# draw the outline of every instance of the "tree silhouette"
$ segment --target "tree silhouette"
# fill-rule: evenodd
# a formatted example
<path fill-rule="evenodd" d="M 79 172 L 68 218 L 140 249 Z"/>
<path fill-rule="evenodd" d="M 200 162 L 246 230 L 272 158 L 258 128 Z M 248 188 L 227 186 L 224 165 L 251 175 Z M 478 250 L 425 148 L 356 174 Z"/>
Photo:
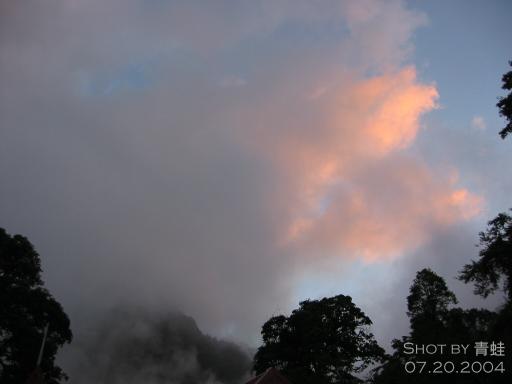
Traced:
<path fill-rule="evenodd" d="M 55 356 L 58 348 L 72 339 L 69 320 L 61 306 L 44 287 L 41 277 L 41 265 L 38 253 L 34 249 L 32 245 L 25 237 L 18 235 L 10 236 L 4 229 L 0 228 L 0 383 L 24 383 L 30 374 L 34 372 L 40 348 L 44 328 L 49 324 L 48 333 L 40 367 L 40 371 L 46 383 L 57 383 L 67 377 L 55 363 Z"/>
<path fill-rule="evenodd" d="M 481 248 L 478 261 L 474 261 L 464 266 L 458 278 L 466 283 L 473 282 L 475 286 L 474 293 L 485 297 L 497 290 L 501 286 L 506 296 L 506 301 L 498 310 L 489 328 L 488 338 L 504 342 L 506 346 L 512 345 L 512 333 L 509 328 L 512 323 L 512 217 L 505 213 L 500 213 L 497 217 L 488 222 L 488 227 L 486 231 L 480 233 L 480 244 Z M 511 354 L 505 354 L 504 361 L 508 371 L 503 375 L 495 380 L 496 383 L 510 383 L 512 375 L 509 367 L 512 367 L 512 358 Z"/>
<path fill-rule="evenodd" d="M 364 370 L 368 365 L 381 359 L 384 354 L 383 349 L 379 347 L 368 327 L 373 323 L 352 301 L 350 296 L 339 295 L 329 298 L 324 298 L 320 300 L 307 300 L 300 303 L 298 308 L 288 317 L 282 315 L 273 317 L 262 326 L 263 345 L 259 348 L 255 356 L 254 370 L 259 374 L 270 367 L 275 367 L 281 370 L 292 382 L 309 383 L 350 383 L 359 381 L 352 373 Z"/>
<path fill-rule="evenodd" d="M 401 340 L 395 339 L 392 344 L 394 351 L 393 355 L 387 357 L 385 363 L 374 370 L 372 382 L 378 384 L 393 384 L 409 383 L 413 380 L 416 384 L 429 383 L 471 383 L 488 382 L 485 377 L 442 375 L 434 377 L 427 374 L 407 373 L 404 367 L 407 362 L 425 361 L 429 368 L 433 366 L 434 361 L 442 361 L 446 359 L 459 366 L 464 359 L 469 359 L 464 355 L 424 355 L 406 354 L 404 348 L 405 342 L 414 345 L 439 344 L 447 345 L 464 343 L 472 345 L 477 340 L 489 340 L 490 331 L 496 321 L 496 313 L 483 309 L 476 309 L 464 310 L 460 308 L 451 308 L 457 301 L 456 296 L 447 286 L 445 280 L 430 269 L 423 269 L 417 273 L 414 281 L 410 288 L 410 294 L 407 298 L 408 309 L 407 313 L 410 319 L 411 330 L 410 335 L 404 336 Z M 497 376 L 492 376 L 492 380 L 496 380 Z"/>
<path fill-rule="evenodd" d="M 474 282 L 475 286 L 475 294 L 485 297 L 497 290 L 501 281 L 503 282 L 503 289 L 510 303 L 512 300 L 512 217 L 505 213 L 500 213 L 497 217 L 488 222 L 488 227 L 486 231 L 479 234 L 481 249 L 479 253 L 480 257 L 478 261 L 473 261 L 469 264 L 465 265 L 459 275 L 459 279 L 467 283 Z"/>
<path fill-rule="evenodd" d="M 410 294 L 407 298 L 408 311 L 407 313 L 410 318 L 411 328 L 411 337 L 418 341 L 425 339 L 428 342 L 433 342 L 433 337 L 437 338 L 444 326 L 444 320 L 451 304 L 457 304 L 457 300 L 453 292 L 449 290 L 444 279 L 429 269 L 424 269 L 416 273 L 416 277 L 410 289 Z"/>
<path fill-rule="evenodd" d="M 512 91 L 507 96 L 499 98 L 497 105 L 500 111 L 500 115 L 504 117 L 508 122 L 504 129 L 499 132 L 500 136 L 504 139 L 507 135 L 512 133 Z M 512 70 L 503 75 L 502 80 L 503 84 L 501 89 L 508 90 L 512 90 Z M 512 67 L 512 60 L 508 62 Z"/>

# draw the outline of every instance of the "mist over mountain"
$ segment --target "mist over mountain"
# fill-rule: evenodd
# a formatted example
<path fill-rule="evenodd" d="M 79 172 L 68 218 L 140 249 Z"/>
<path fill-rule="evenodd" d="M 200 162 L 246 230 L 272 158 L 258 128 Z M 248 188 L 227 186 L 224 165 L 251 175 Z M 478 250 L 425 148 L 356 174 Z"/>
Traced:
<path fill-rule="evenodd" d="M 75 364 L 66 369 L 70 377 L 70 383 L 84 384 L 88 383 L 131 384 L 139 383 L 156 384 L 160 383 L 173 384 L 198 384 L 202 383 L 231 384 L 241 383 L 248 377 L 251 366 L 250 353 L 234 343 L 215 338 L 201 332 L 194 319 L 178 312 L 157 315 L 144 310 L 122 309 L 111 312 L 95 325 L 94 335 L 85 341 L 83 336 L 79 343 L 68 350 L 69 355 L 66 359 Z"/>

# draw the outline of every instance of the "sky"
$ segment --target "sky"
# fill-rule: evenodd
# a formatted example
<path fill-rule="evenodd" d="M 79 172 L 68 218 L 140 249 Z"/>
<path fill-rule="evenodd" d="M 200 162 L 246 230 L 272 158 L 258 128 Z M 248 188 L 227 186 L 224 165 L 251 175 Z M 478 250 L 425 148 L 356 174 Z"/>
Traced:
<path fill-rule="evenodd" d="M 27 236 L 41 255 L 45 283 L 70 316 L 77 346 L 96 332 L 96 321 L 114 308 L 140 308 L 152 312 L 174 310 L 193 317 L 202 332 L 254 348 L 258 346 L 261 326 L 271 315 L 290 313 L 301 300 L 346 293 L 372 318 L 377 339 L 387 349 L 391 340 L 408 332 L 405 296 L 417 270 L 428 266 L 445 278 L 464 306 L 497 306 L 499 296 L 483 301 L 473 295 L 471 287 L 454 279 L 462 266 L 478 256 L 478 234 L 492 217 L 510 207 L 512 143 L 497 136 L 504 124 L 495 105 L 502 92 L 501 75 L 509 70 L 512 3 L 505 1 L 291 1 L 51 0 L 45 1 L 0 1 L 0 227 Z M 70 346 L 63 359 L 69 367 L 76 357 Z"/>

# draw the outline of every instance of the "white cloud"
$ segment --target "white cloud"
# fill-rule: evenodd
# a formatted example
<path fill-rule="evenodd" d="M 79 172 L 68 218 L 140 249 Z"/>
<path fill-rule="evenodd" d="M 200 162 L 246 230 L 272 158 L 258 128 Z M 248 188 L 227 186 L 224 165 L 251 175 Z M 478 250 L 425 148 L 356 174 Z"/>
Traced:
<path fill-rule="evenodd" d="M 481 130 L 485 130 L 486 128 L 486 123 L 483 117 L 481 116 L 474 116 L 471 121 L 471 126 L 475 129 Z"/>

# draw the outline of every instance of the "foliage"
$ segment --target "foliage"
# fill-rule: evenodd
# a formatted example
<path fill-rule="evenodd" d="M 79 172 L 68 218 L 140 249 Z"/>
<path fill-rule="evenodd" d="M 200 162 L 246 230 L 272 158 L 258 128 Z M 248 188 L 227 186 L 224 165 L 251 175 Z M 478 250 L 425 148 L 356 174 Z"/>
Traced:
<path fill-rule="evenodd" d="M 497 217 L 489 221 L 487 230 L 480 233 L 480 246 L 479 259 L 464 266 L 458 278 L 467 283 L 472 281 L 475 285 L 474 293 L 485 297 L 493 293 L 501 286 L 506 296 L 506 301 L 494 315 L 488 328 L 487 339 L 503 341 L 506 347 L 512 345 L 512 332 L 510 332 L 510 324 L 512 324 L 512 217 L 505 213 L 500 213 Z M 511 373 L 509 368 L 503 377 L 497 378 L 495 383 L 510 383 Z M 512 355 L 506 352 L 504 361 L 507 368 L 512 366 Z"/>
<path fill-rule="evenodd" d="M 430 329 L 436 325 L 442 325 L 442 321 L 448 310 L 449 304 L 457 304 L 457 300 L 453 292 L 449 290 L 444 279 L 429 269 L 424 269 L 416 273 L 416 277 L 410 289 L 410 294 L 407 298 L 408 311 L 407 313 L 411 320 L 411 325 L 412 331 L 420 334 L 425 332 L 421 325 L 426 323 Z"/>
<path fill-rule="evenodd" d="M 61 306 L 44 287 L 41 277 L 41 265 L 38 253 L 34 249 L 32 245 L 25 237 L 18 235 L 10 236 L 4 229 L 0 228 L 0 382 L 19 383 L 24 383 L 29 374 L 34 371 L 45 326 L 49 323 L 49 329 L 43 357 L 40 367 L 46 383 L 57 383 L 66 377 L 60 368 L 55 365 L 55 356 L 58 348 L 72 339 L 69 320 Z"/>
<path fill-rule="evenodd" d="M 469 264 L 465 265 L 459 275 L 459 279 L 467 283 L 471 281 L 475 283 L 475 294 L 485 297 L 494 292 L 498 289 L 500 281 L 503 281 L 503 289 L 507 296 L 509 302 L 512 301 L 512 217 L 505 213 L 500 213 L 498 216 L 489 222 L 487 231 L 480 233 L 480 244 L 481 248 L 478 261 L 473 261 Z"/>
<path fill-rule="evenodd" d="M 378 384 L 392 383 L 397 384 L 404 383 L 410 383 L 412 379 L 417 383 L 468 383 L 477 382 L 474 376 L 452 376 L 448 375 L 437 377 L 433 380 L 432 376 L 406 373 L 404 367 L 407 361 L 426 361 L 429 367 L 433 366 L 434 361 L 442 360 L 442 356 L 436 355 L 423 355 L 419 356 L 404 353 L 404 343 L 411 343 L 415 345 L 440 344 L 473 344 L 478 340 L 489 340 L 489 334 L 497 318 L 496 313 L 483 309 L 476 309 L 464 310 L 460 308 L 449 308 L 458 302 L 453 292 L 449 290 L 444 279 L 429 269 L 423 269 L 417 273 L 414 281 L 410 289 L 410 294 L 407 299 L 411 329 L 411 333 L 400 340 L 394 340 L 392 345 L 394 350 L 393 355 L 387 357 L 385 363 L 375 369 L 372 382 Z M 448 359 L 455 364 L 459 364 L 468 357 L 461 355 L 448 355 Z"/>
<path fill-rule="evenodd" d="M 497 106 L 499 110 L 500 115 L 504 117 L 508 122 L 504 129 L 499 132 L 500 136 L 504 139 L 507 135 L 512 133 L 512 91 L 505 97 L 500 97 Z M 502 80 L 503 84 L 501 89 L 508 90 L 512 90 L 512 70 L 503 75 Z M 512 60 L 508 63 L 512 66 Z"/>
<path fill-rule="evenodd" d="M 324 298 L 320 300 L 307 300 L 300 303 L 298 308 L 288 317 L 282 315 L 273 317 L 262 326 L 263 345 L 259 348 L 255 357 L 254 369 L 258 374 L 270 367 L 275 367 L 281 370 L 292 382 L 311 383 L 346 383 L 359 381 L 351 373 L 363 371 L 368 365 L 380 360 L 385 352 L 378 345 L 368 328 L 372 324 L 370 319 L 353 303 L 350 296 L 339 295 L 329 298 Z"/>

